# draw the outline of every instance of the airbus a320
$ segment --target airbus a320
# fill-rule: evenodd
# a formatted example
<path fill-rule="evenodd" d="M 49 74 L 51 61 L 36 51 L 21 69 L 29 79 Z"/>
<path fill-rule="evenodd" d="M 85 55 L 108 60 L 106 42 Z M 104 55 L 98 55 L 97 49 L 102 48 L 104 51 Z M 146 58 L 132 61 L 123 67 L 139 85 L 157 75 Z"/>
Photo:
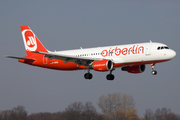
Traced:
<path fill-rule="evenodd" d="M 84 75 L 84 79 L 92 79 L 93 75 L 89 71 L 92 70 L 103 72 L 109 71 L 109 74 L 106 75 L 107 80 L 114 80 L 115 76 L 111 73 L 117 68 L 121 68 L 122 71 L 126 71 L 129 73 L 135 73 L 133 74 L 141 73 L 145 71 L 145 65 L 150 64 L 152 68 L 152 74 L 156 76 L 157 72 L 155 69 L 155 64 L 168 61 L 172 59 L 176 56 L 176 52 L 168 47 L 168 46 L 162 43 L 151 42 L 143 43 L 128 44 L 124 45 L 120 45 L 101 47 L 82 49 L 83 48 L 73 50 L 59 51 L 55 51 L 53 52 L 46 49 L 30 28 L 26 25 L 27 26 L 21 26 L 21 30 L 27 56 L 21 57 L 7 56 L 5 57 L 11 58 L 18 59 L 19 62 L 35 66 L 52 69 L 61 70 L 81 70 L 85 69 L 88 71 Z"/>

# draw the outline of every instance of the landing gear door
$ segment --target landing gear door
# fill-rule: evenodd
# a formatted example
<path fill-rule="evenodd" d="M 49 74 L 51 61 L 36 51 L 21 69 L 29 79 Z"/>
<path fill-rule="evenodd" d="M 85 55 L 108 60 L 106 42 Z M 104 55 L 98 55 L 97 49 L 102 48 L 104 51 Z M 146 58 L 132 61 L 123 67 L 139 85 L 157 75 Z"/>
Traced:
<path fill-rule="evenodd" d="M 147 55 L 151 55 L 151 43 L 147 44 L 149 45 L 146 45 L 146 49 L 145 54 Z"/>

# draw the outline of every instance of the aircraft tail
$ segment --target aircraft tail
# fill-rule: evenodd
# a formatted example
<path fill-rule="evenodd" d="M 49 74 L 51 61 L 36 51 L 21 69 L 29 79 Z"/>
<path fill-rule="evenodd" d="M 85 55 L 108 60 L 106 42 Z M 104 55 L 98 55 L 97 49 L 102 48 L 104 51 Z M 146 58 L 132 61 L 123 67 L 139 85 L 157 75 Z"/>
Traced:
<path fill-rule="evenodd" d="M 29 27 L 30 26 L 24 25 L 26 26 L 21 26 L 21 30 L 24 43 L 26 52 L 27 54 L 27 56 L 29 56 L 35 53 L 32 52 L 37 51 L 44 52 L 48 52 L 47 50 L 40 41 Z"/>

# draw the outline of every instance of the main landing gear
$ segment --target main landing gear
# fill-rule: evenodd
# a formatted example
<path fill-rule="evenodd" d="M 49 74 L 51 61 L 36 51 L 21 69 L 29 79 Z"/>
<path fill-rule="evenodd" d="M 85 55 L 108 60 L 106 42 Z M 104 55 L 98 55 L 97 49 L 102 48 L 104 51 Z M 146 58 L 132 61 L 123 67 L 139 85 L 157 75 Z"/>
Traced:
<path fill-rule="evenodd" d="M 90 70 L 88 70 L 88 73 L 85 73 L 84 76 L 85 79 L 92 79 L 93 76 L 90 72 Z"/>
<path fill-rule="evenodd" d="M 111 69 L 110 74 L 109 73 L 106 77 L 107 80 L 114 80 L 115 77 L 112 73 L 113 69 L 112 71 Z"/>
<path fill-rule="evenodd" d="M 155 63 L 152 63 L 151 65 L 152 69 L 152 73 L 151 71 L 152 75 L 156 75 L 157 73 L 157 71 L 155 69 Z"/>
<path fill-rule="evenodd" d="M 90 79 L 88 80 L 92 79 L 93 75 L 89 72 L 91 71 L 89 69 L 88 72 L 84 74 L 84 78 L 86 79 Z M 111 73 L 106 76 L 107 80 L 114 80 L 115 77 L 112 73 L 113 70 L 112 70 L 109 72 Z"/>

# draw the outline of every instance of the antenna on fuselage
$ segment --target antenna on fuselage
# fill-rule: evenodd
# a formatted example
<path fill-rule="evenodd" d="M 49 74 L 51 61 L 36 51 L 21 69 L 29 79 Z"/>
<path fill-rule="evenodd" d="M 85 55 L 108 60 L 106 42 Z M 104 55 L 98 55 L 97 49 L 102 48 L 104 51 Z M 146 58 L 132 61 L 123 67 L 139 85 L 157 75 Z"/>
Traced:
<path fill-rule="evenodd" d="M 81 46 L 80 49 L 83 49 Z"/>
<path fill-rule="evenodd" d="M 151 43 L 152 43 L 151 39 L 150 42 Z"/>

